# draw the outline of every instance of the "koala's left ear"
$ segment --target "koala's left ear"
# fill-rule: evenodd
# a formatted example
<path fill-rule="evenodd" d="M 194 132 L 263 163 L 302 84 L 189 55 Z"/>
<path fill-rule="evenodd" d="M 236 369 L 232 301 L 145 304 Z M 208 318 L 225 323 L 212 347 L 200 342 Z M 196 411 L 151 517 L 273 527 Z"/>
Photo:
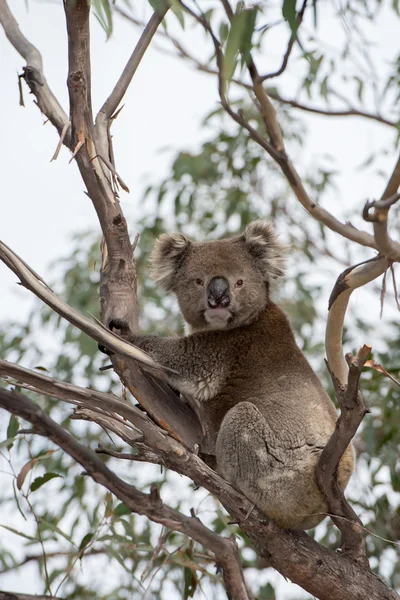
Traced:
<path fill-rule="evenodd" d="M 244 239 L 248 252 L 255 258 L 260 269 L 265 275 L 267 279 L 272 278 L 276 278 L 284 274 L 285 259 L 289 247 L 279 241 L 272 225 L 265 221 L 259 220 L 250 223 L 244 231 L 242 239 Z"/>
<path fill-rule="evenodd" d="M 151 274 L 153 278 L 164 290 L 169 291 L 173 290 L 176 277 L 177 270 L 182 263 L 187 253 L 192 242 L 181 233 L 174 233 L 170 234 L 162 234 L 157 240 L 150 259 L 151 267 Z"/>

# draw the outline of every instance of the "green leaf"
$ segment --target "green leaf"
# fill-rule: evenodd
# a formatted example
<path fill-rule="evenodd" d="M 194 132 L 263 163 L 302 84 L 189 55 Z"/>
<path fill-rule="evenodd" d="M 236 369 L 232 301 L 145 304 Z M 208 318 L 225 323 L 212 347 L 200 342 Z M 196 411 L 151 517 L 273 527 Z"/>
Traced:
<path fill-rule="evenodd" d="M 172 12 L 174 13 L 178 20 L 183 30 L 184 30 L 185 27 L 184 14 L 183 10 L 180 4 L 177 0 L 170 0 L 171 8 Z"/>
<path fill-rule="evenodd" d="M 0 446 L 4 446 L 6 445 L 8 450 L 10 450 L 11 449 L 13 445 L 13 441 L 9 441 L 14 439 L 19 429 L 19 423 L 17 418 L 13 415 L 11 415 L 7 429 L 7 439 L 2 442 Z"/>
<path fill-rule="evenodd" d="M 79 546 L 79 550 L 81 551 L 82 550 L 89 544 L 92 539 L 94 534 L 93 532 L 89 532 L 83 537 Z"/>
<path fill-rule="evenodd" d="M 114 511 L 113 511 L 116 516 L 121 516 L 129 514 L 133 513 L 132 512 L 124 503 L 121 503 L 117 505 Z"/>
<path fill-rule="evenodd" d="M 7 438 L 1 442 L 0 443 L 0 448 L 5 447 L 9 448 L 10 450 L 13 445 L 13 443 L 15 439 L 15 437 L 9 437 Z"/>
<path fill-rule="evenodd" d="M 94 14 L 97 19 L 104 30 L 106 34 L 108 41 L 113 31 L 113 25 L 112 14 L 109 1 L 107 0 L 92 0 Z"/>
<path fill-rule="evenodd" d="M 39 540 L 35 537 L 30 536 L 19 531 L 15 529 L 5 525 L 0 524 L 0 528 L 1 527 L 19 536 L 27 539 L 33 541 L 37 541 Z"/>
<path fill-rule="evenodd" d="M 240 48 L 242 55 L 242 66 L 245 66 L 247 64 L 252 48 L 252 38 L 256 24 L 258 8 L 256 5 L 254 8 L 248 9 L 244 11 L 246 22 L 242 36 Z"/>
<path fill-rule="evenodd" d="M 298 24 L 296 8 L 296 0 L 283 0 L 282 10 L 282 14 L 283 18 L 287 21 L 293 33 L 295 36 L 298 28 Z"/>
<path fill-rule="evenodd" d="M 167 0 L 149 0 L 149 2 L 153 9 L 157 12 L 162 12 L 164 11 L 166 6 L 169 4 Z"/>
<path fill-rule="evenodd" d="M 49 472 L 51 473 L 47 473 L 40 477 L 38 477 L 32 482 L 31 487 L 31 492 L 35 491 L 41 487 L 43 485 L 52 479 L 55 478 L 61 477 L 62 476 L 58 474 Z"/>
<path fill-rule="evenodd" d="M 235 14 L 232 19 L 231 26 L 226 43 L 223 65 L 223 74 L 225 81 L 230 81 L 232 78 L 236 68 L 238 55 L 240 50 L 243 35 L 245 30 L 247 17 L 244 11 Z"/>
<path fill-rule="evenodd" d="M 196 574 L 191 568 L 185 567 L 184 570 L 184 581 L 185 585 L 183 595 L 183 600 L 187 600 L 189 597 L 193 597 L 197 587 L 198 582 Z"/>
<path fill-rule="evenodd" d="M 19 423 L 17 418 L 13 415 L 11 415 L 7 429 L 7 438 L 14 438 L 18 431 L 19 427 Z"/>

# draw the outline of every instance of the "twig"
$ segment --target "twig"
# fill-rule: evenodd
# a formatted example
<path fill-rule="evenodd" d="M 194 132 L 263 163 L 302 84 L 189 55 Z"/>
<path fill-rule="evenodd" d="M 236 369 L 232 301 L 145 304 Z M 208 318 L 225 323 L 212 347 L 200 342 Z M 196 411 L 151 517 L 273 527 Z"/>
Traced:
<path fill-rule="evenodd" d="M 129 188 L 125 182 L 122 179 L 110 161 L 100 154 L 98 154 L 90 160 L 94 160 L 96 158 L 100 158 L 108 168 L 115 176 L 118 182 L 124 191 L 128 193 L 130 192 Z"/>
<path fill-rule="evenodd" d="M 112 92 L 101 108 L 97 116 L 97 120 L 100 119 L 109 120 L 118 107 L 129 86 L 136 71 L 158 28 L 169 9 L 169 4 L 165 2 L 164 7 L 159 9 L 154 12 L 142 33 L 137 44 L 132 53 L 121 75 Z"/>
<path fill-rule="evenodd" d="M 50 162 L 51 162 L 57 159 L 60 151 L 65 139 L 65 137 L 70 126 L 70 122 L 66 123 L 65 124 L 60 135 L 60 137 L 55 151 L 52 157 Z"/>
<path fill-rule="evenodd" d="M 26 61 L 27 67 L 25 67 L 23 77 L 36 98 L 38 106 L 41 111 L 52 123 L 57 129 L 60 135 L 68 119 L 68 117 L 49 87 L 43 73 L 42 60 L 40 53 L 34 45 L 25 38 L 20 29 L 5 0 L 0 0 L 0 22 L 4 29 L 6 36 L 12 45 Z M 65 141 L 66 145 L 70 146 L 71 140 L 67 134 Z"/>
<path fill-rule="evenodd" d="M 305 11 L 307 4 L 307 0 L 303 0 L 303 4 L 296 18 L 297 20 L 297 28 L 296 32 L 292 32 L 288 44 L 287 49 L 284 55 L 281 66 L 276 71 L 272 72 L 260 77 L 260 81 L 263 82 L 268 79 L 271 79 L 279 76 L 286 70 L 293 47 L 298 38 L 298 32 L 304 16 Z"/>
<path fill-rule="evenodd" d="M 371 350 L 371 346 L 363 346 L 355 357 L 350 353 L 345 356 L 349 367 L 347 386 L 343 386 L 328 365 L 335 388 L 341 411 L 335 430 L 322 452 L 317 465 L 316 474 L 318 486 L 326 498 L 329 512 L 333 515 L 332 519 L 342 533 L 342 551 L 351 558 L 367 566 L 369 561 L 366 556 L 362 522 L 346 500 L 337 480 L 337 475 L 339 463 L 356 432 L 363 418 L 368 411 L 359 392 L 359 383 L 361 372 Z"/>

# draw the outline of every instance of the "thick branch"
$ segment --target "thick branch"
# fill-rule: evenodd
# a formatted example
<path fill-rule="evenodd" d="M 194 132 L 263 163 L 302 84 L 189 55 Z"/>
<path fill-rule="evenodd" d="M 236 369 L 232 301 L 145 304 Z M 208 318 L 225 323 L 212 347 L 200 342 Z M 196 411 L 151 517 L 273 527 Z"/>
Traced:
<path fill-rule="evenodd" d="M 146 516 L 153 521 L 161 524 L 169 528 L 187 535 L 213 552 L 217 561 L 223 569 L 224 579 L 229 596 L 238 600 L 250 600 L 244 580 L 236 545 L 233 541 L 223 538 L 207 528 L 195 517 L 188 517 L 162 503 L 156 486 L 152 487 L 150 494 L 145 494 L 122 480 L 111 471 L 98 456 L 76 440 L 65 430 L 55 422 L 30 400 L 20 394 L 8 392 L 0 389 L 0 405 L 11 413 L 27 420 L 33 425 L 35 433 L 46 437 L 62 449 L 81 465 L 92 478 L 112 493 L 135 513 Z"/>
<path fill-rule="evenodd" d="M 269 521 L 256 508 L 249 514 L 251 505 L 245 498 L 204 463 L 200 458 L 181 447 L 181 453 L 171 451 L 160 453 L 160 463 L 167 467 L 185 475 L 217 496 L 235 520 L 250 538 L 261 557 L 267 558 L 269 563 L 281 573 L 321 600 L 365 600 L 365 590 L 368 590 L 368 600 L 399 600 L 397 594 L 388 588 L 382 579 L 353 561 L 321 546 L 304 533 L 280 530 L 274 523 Z M 199 521 L 200 532 L 191 529 L 192 520 L 180 515 L 184 522 L 177 521 L 174 511 L 163 506 L 161 511 L 158 504 L 154 509 L 148 496 L 136 491 L 132 503 L 130 493 L 131 487 L 118 479 L 114 486 L 114 475 L 101 463 L 101 472 L 97 474 L 95 463 L 90 471 L 85 458 L 90 457 L 90 461 L 93 453 L 75 442 L 79 449 L 76 456 L 76 445 L 71 448 L 68 440 L 72 437 L 61 429 L 63 435 L 67 435 L 67 442 L 58 438 L 58 425 L 55 433 L 53 422 L 49 420 L 51 424 L 43 434 L 47 436 L 84 466 L 96 481 L 104 485 L 133 510 L 167 526 L 187 534 L 207 547 L 211 545 L 198 537 L 204 532 L 203 527 Z M 0 391 L 0 404 L 15 414 L 28 419 L 35 425 L 37 409 L 29 400 L 28 410 L 12 394 Z M 4 394 L 8 394 L 7 403 L 4 403 Z M 175 443 L 170 438 L 166 438 L 171 443 Z M 168 511 L 166 521 L 164 512 Z M 81 448 L 85 455 L 81 457 Z M 232 598 L 241 598 L 234 594 Z M 107 473 L 111 473 L 111 480 Z M 41 417 L 39 423 L 43 424 Z M 44 419 L 50 419 L 44 415 Z M 171 516 L 172 522 L 168 521 Z"/>
<path fill-rule="evenodd" d="M 174 452 L 181 453 L 181 447 L 177 445 L 175 441 L 167 438 L 165 433 L 154 423 L 149 418 L 144 412 L 133 406 L 128 402 L 120 399 L 112 393 L 107 393 L 87 388 L 82 388 L 25 368 L 14 363 L 0 359 L 0 378 L 7 379 L 11 378 L 20 383 L 27 384 L 32 391 L 45 394 L 85 409 L 96 410 L 101 415 L 105 414 L 122 417 L 125 422 L 133 424 L 142 434 L 145 443 L 160 452 Z M 185 406 L 181 400 L 180 405 Z M 96 422 L 100 421 L 96 418 Z"/>
<path fill-rule="evenodd" d="M 32 292 L 55 311 L 72 324 L 77 327 L 98 342 L 104 345 L 111 350 L 125 356 L 133 358 L 149 368 L 158 370 L 161 376 L 162 369 L 144 352 L 128 343 L 104 327 L 93 322 L 79 313 L 68 305 L 60 298 L 28 267 L 26 263 L 22 260 L 5 244 L 0 241 L 0 258 L 19 278 L 23 286 Z"/>
<path fill-rule="evenodd" d="M 348 303 L 351 295 L 354 290 L 365 285 L 383 274 L 389 266 L 389 262 L 387 258 L 383 257 L 377 257 L 363 264 L 348 268 L 338 277 L 331 294 L 329 301 L 329 310 L 326 329 L 325 344 L 328 364 L 331 371 L 342 386 L 346 388 L 348 377 L 348 366 L 344 358 L 342 345 L 344 321 Z"/>
<path fill-rule="evenodd" d="M 352 354 L 345 355 L 349 366 L 348 381 L 346 388 L 339 382 L 331 370 L 331 374 L 341 411 L 335 430 L 321 454 L 316 471 L 317 482 L 327 501 L 328 509 L 333 521 L 342 532 L 342 551 L 355 560 L 368 567 L 368 561 L 365 551 L 364 531 L 361 521 L 345 498 L 344 494 L 337 481 L 338 466 L 342 457 L 349 445 L 367 411 L 359 390 L 359 382 L 363 366 L 371 350 L 371 346 L 364 346 L 355 358 Z"/>

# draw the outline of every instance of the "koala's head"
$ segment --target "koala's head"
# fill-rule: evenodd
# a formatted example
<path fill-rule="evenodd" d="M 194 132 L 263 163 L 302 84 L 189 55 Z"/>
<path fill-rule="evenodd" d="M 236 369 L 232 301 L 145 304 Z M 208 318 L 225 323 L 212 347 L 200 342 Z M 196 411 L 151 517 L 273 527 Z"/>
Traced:
<path fill-rule="evenodd" d="M 172 291 L 176 294 L 183 317 L 193 330 L 210 329 L 227 329 L 250 323 L 261 312 L 269 301 L 269 281 L 282 275 L 286 248 L 278 239 L 269 223 L 262 221 L 255 221 L 248 225 L 243 234 L 227 239 L 198 243 L 190 240 L 180 233 L 164 234 L 157 240 L 151 259 L 153 277 L 164 290 Z"/>

